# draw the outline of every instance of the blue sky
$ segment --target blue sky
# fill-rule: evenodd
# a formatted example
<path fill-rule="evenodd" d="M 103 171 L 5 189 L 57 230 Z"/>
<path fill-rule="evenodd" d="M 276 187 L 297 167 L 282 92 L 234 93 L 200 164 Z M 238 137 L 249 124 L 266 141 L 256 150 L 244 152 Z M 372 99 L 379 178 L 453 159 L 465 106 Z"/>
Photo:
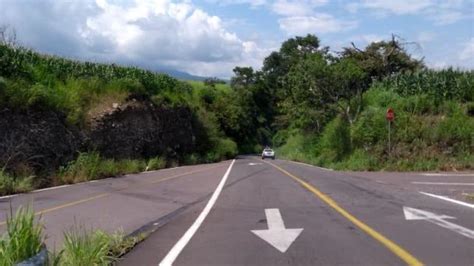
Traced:
<path fill-rule="evenodd" d="M 232 75 L 232 68 L 238 65 L 259 68 L 264 57 L 274 50 L 278 49 L 281 42 L 296 35 L 316 34 L 321 40 L 323 45 L 329 45 L 334 52 L 354 42 L 361 48 L 373 41 L 388 39 L 392 33 L 417 44 L 408 46 L 409 51 L 416 57 L 423 57 L 427 65 L 434 68 L 453 66 L 468 69 L 474 69 L 474 0 L 361 0 L 355 1 L 333 0 L 193 0 L 174 1 L 163 0 L 0 0 L 0 25 L 8 25 L 15 29 L 21 44 L 45 52 L 79 59 L 130 64 L 153 69 L 176 69 L 197 75 L 227 78 Z"/>

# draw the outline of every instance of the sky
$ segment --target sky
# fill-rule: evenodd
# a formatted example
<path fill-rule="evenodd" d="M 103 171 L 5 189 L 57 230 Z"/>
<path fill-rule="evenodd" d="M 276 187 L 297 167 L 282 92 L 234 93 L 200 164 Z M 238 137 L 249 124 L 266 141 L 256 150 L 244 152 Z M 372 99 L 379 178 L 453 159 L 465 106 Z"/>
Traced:
<path fill-rule="evenodd" d="M 313 34 L 320 38 L 322 45 L 330 47 L 335 52 L 354 43 L 361 48 L 374 41 L 389 39 L 393 33 L 410 43 L 407 48 L 416 58 L 423 58 L 428 67 L 441 68 L 452 66 L 464 69 L 474 69 L 474 0 L 359 0 L 355 1 L 333 0 L 184 0 L 180 1 L 160 0 L 0 0 L 0 25 L 7 25 L 16 30 L 20 44 L 45 53 L 98 62 L 110 62 L 138 66 L 152 70 L 163 69 L 174 69 L 195 75 L 229 78 L 235 66 L 251 66 L 256 69 L 260 68 L 263 60 L 270 52 L 278 50 L 282 42 L 291 37 Z"/>

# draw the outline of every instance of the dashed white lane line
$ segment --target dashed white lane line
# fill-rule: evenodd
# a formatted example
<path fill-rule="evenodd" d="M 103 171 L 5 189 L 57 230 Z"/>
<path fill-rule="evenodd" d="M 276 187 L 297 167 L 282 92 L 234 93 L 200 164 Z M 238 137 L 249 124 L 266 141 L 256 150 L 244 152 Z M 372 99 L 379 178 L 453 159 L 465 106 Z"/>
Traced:
<path fill-rule="evenodd" d="M 474 204 L 470 204 L 465 202 L 452 199 L 448 197 L 437 195 L 429 193 L 423 192 L 418 192 L 424 195 L 426 195 L 435 198 L 443 200 L 460 205 L 474 209 Z"/>
<path fill-rule="evenodd" d="M 217 200 L 226 182 L 232 168 L 235 162 L 235 158 L 228 168 L 210 199 L 203 210 L 191 226 L 172 248 L 159 264 L 159 266 L 171 266 L 193 236 L 199 228 L 207 216 Z"/>
<path fill-rule="evenodd" d="M 457 186 L 474 186 L 474 183 L 464 183 L 446 182 L 411 182 L 412 184 L 427 185 L 437 185 L 450 186 L 448 185 Z"/>

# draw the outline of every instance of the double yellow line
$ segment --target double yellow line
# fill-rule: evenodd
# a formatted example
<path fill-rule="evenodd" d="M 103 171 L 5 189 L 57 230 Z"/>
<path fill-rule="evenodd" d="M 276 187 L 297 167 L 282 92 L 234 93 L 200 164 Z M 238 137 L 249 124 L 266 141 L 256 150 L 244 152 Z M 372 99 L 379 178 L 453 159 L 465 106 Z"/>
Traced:
<path fill-rule="evenodd" d="M 156 180 L 149 182 L 144 183 L 146 184 L 140 184 L 133 186 L 128 186 L 128 187 L 116 190 L 113 192 L 105 193 L 98 194 L 93 196 L 70 202 L 49 208 L 45 209 L 35 212 L 36 216 L 45 214 L 62 209 L 98 199 L 106 197 L 111 195 L 115 192 L 123 191 L 128 189 L 142 187 L 147 185 L 160 183 L 164 181 L 196 173 L 202 172 L 220 167 L 224 165 L 217 165 L 215 166 L 206 168 L 187 172 L 180 174 L 174 175 Z M 0 222 L 0 226 L 6 225 L 6 221 Z"/>
<path fill-rule="evenodd" d="M 293 179 L 320 199 L 340 214 L 347 219 L 364 232 L 376 240 L 392 252 L 402 260 L 409 265 L 419 266 L 424 264 L 416 258 L 407 251 L 380 233 L 373 229 L 369 226 L 351 214 L 334 201 L 333 199 L 302 179 L 290 173 L 284 169 L 270 162 L 266 162 L 280 171 Z"/>

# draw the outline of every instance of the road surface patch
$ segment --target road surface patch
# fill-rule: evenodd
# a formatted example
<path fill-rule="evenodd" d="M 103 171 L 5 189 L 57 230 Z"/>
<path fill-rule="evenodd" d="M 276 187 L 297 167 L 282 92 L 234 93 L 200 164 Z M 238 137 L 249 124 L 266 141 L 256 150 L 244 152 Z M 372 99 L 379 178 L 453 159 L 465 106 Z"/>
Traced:
<path fill-rule="evenodd" d="M 82 199 L 70 202 L 35 212 L 35 216 L 46 214 L 51 212 L 70 207 L 91 201 L 112 195 L 116 192 L 118 192 L 133 188 L 137 188 L 151 184 L 156 184 L 168 180 L 204 171 L 209 170 L 220 167 L 223 165 L 218 165 L 216 166 L 210 167 L 203 169 L 191 171 L 167 177 L 144 184 L 133 186 L 129 186 L 125 188 L 119 189 L 113 192 L 109 193 L 103 193 Z M 1 221 L 0 226 L 6 225 L 6 221 Z"/>
<path fill-rule="evenodd" d="M 383 235 L 361 221 L 337 204 L 332 198 L 325 194 L 315 187 L 306 182 L 302 179 L 292 174 L 280 167 L 270 162 L 266 162 L 293 179 L 316 196 L 343 216 L 363 231 L 376 240 L 388 249 L 402 260 L 409 265 L 423 265 L 423 263 L 416 258 L 403 248 Z"/>
<path fill-rule="evenodd" d="M 463 206 L 468 207 L 474 209 L 474 204 L 470 204 L 465 202 L 452 199 L 447 197 L 434 194 L 423 192 L 418 192 L 424 195 L 426 195 L 435 198 L 447 201 L 453 203 Z"/>
<path fill-rule="evenodd" d="M 226 182 L 232 168 L 235 162 L 235 158 L 228 168 L 214 192 L 203 210 L 191 226 L 172 248 L 158 265 L 163 266 L 171 266 L 184 248 L 199 228 L 213 207 L 223 188 Z"/>

